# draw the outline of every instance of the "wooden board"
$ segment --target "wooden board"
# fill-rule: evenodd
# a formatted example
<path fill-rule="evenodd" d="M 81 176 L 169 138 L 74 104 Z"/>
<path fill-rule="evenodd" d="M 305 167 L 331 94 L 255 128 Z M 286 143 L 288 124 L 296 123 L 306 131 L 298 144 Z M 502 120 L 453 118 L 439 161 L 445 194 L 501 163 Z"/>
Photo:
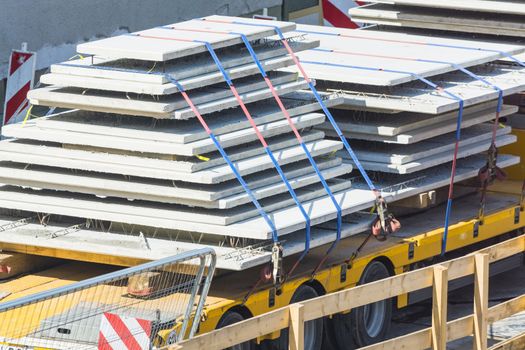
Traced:
<path fill-rule="evenodd" d="M 0 254 L 0 280 L 6 280 L 22 274 L 26 274 L 36 270 L 41 271 L 39 270 L 59 264 L 59 260 L 51 258 L 34 255 L 9 252 L 4 252 Z M 2 296 L 1 300 L 7 296 L 5 293 L 11 293 L 10 291 L 6 291 L 0 287 L 0 293 Z"/>

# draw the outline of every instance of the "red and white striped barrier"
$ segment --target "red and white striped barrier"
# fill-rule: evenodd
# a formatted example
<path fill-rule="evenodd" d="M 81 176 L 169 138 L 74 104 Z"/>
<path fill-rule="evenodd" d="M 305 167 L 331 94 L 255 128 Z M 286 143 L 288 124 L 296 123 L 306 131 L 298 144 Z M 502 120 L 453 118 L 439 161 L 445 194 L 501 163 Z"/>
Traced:
<path fill-rule="evenodd" d="M 344 28 L 349 28 L 354 29 L 360 27 L 360 25 L 352 21 L 348 14 L 348 10 L 354 7 L 364 5 L 358 1 L 346 0 L 322 0 L 323 15 L 324 19 L 324 25 L 329 26 Z"/>
<path fill-rule="evenodd" d="M 151 335 L 151 321 L 129 317 L 125 317 L 110 313 L 105 313 L 102 315 L 99 334 L 98 349 L 101 350 L 149 350 L 151 343 L 150 339 Z"/>
<path fill-rule="evenodd" d="M 6 96 L 3 113 L 3 125 L 22 121 L 29 107 L 29 102 L 26 97 L 28 92 L 33 86 L 36 61 L 36 53 L 16 50 L 13 50 L 10 57 L 7 80 Z"/>

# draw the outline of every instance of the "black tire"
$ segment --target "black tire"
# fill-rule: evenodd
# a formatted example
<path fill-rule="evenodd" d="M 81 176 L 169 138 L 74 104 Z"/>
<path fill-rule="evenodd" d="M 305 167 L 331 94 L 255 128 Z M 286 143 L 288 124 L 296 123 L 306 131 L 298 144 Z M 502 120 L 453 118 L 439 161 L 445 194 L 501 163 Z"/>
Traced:
<path fill-rule="evenodd" d="M 349 315 L 355 345 L 359 348 L 379 342 L 385 339 L 390 329 L 392 313 L 392 300 L 390 299 L 355 308 Z M 385 265 L 378 261 L 373 261 L 366 267 L 360 280 L 359 285 L 375 281 L 389 277 L 390 275 L 389 271 Z"/>
<path fill-rule="evenodd" d="M 305 323 L 305 339 L 304 350 L 321 350 L 323 343 L 323 331 L 324 319 L 315 319 L 317 320 L 312 320 Z M 269 350 L 289 350 L 289 329 L 281 330 L 281 334 L 279 338 L 273 341 L 264 342 L 262 349 Z M 290 304 L 318 297 L 319 295 L 315 289 L 307 285 L 301 285 L 295 292 L 291 299 Z"/>
<path fill-rule="evenodd" d="M 352 318 L 351 313 L 344 314 L 337 314 L 332 317 L 332 322 L 333 332 L 335 347 L 338 349 L 354 350 L 356 348 L 353 335 Z"/>
<path fill-rule="evenodd" d="M 216 328 L 219 329 L 232 324 L 245 320 L 244 316 L 238 312 L 230 310 L 223 315 L 219 321 Z M 251 350 L 255 349 L 255 341 L 249 341 L 224 349 L 227 350 Z"/>
<path fill-rule="evenodd" d="M 341 349 L 350 350 L 354 350 L 355 346 L 353 340 L 350 314 L 335 314 L 331 318 L 327 317 L 325 319 L 325 337 L 323 341 L 323 350 L 337 350 Z"/>

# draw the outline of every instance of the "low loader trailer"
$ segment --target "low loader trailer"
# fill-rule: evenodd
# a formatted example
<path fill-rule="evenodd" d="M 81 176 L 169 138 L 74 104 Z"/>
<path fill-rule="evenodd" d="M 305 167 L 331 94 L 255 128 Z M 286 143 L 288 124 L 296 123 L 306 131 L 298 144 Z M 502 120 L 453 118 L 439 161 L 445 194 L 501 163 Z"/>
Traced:
<path fill-rule="evenodd" d="M 525 51 L 521 45 L 433 36 L 348 30 L 224 16 L 211 16 L 80 44 L 78 58 L 52 65 L 41 81 L 47 85 L 28 92 L 29 102 L 45 116 L 31 119 L 31 108 L 23 123 L 3 125 L 0 148 L 0 226 L 1 270 L 7 278 L 0 286 L 0 349 L 145 349 L 183 346 L 185 340 L 297 303 L 444 262 L 524 234 L 525 220 L 525 129 L 522 116 L 508 97 L 525 90 L 525 62 L 519 65 L 503 60 Z M 433 296 L 431 287 L 309 320 L 304 327 L 304 349 L 312 350 L 366 347 L 386 339 L 394 311 Z M 290 330 L 281 329 L 237 345 L 233 349 L 288 350 Z M 491 275 L 524 265 L 523 249 L 504 258 L 492 257 Z M 471 277 L 450 280 L 450 291 L 472 282 Z"/>

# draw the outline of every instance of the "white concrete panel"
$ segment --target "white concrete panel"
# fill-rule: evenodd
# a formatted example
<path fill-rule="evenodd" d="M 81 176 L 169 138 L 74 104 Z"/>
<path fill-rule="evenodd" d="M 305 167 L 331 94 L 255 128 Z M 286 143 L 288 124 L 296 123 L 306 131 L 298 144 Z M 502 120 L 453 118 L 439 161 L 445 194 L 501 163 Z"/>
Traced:
<path fill-rule="evenodd" d="M 360 109 L 394 111 L 407 111 L 431 114 L 439 114 L 458 109 L 459 102 L 454 98 L 440 91 L 436 91 L 423 85 L 419 88 L 410 87 L 402 85 L 396 88 L 395 92 L 377 91 L 370 91 L 340 90 L 339 92 L 344 99 L 344 103 L 335 108 Z M 498 93 L 492 88 L 459 73 L 450 73 L 444 76 L 430 79 L 433 83 L 441 86 L 449 92 L 463 99 L 465 107 L 491 100 L 497 99 Z M 522 91 L 525 87 L 525 68 L 490 66 L 488 72 L 478 72 L 478 75 L 502 89 L 505 96 Z"/>
<path fill-rule="evenodd" d="M 402 34 L 403 33 L 387 33 L 380 31 L 357 31 L 339 28 L 332 28 L 304 25 L 298 25 L 298 33 L 307 33 L 307 38 L 320 40 L 320 47 L 305 51 L 298 54 L 310 77 L 320 80 L 339 81 L 350 83 L 385 86 L 392 86 L 410 81 L 417 80 L 416 75 L 427 77 L 457 70 L 457 66 L 469 67 L 489 62 L 504 57 L 504 53 L 514 54 L 522 52 L 525 48 L 515 45 L 505 45 L 488 42 Z M 284 71 L 298 71 L 295 66 L 290 66 Z M 464 49 L 460 47 L 487 49 L 489 51 Z M 332 66 L 333 64 L 349 66 L 354 68 Z M 435 46 L 440 44 L 456 46 L 452 47 Z"/>
<path fill-rule="evenodd" d="M 0 180 L 3 184 L 7 184 L 38 189 L 48 189 L 78 193 L 91 194 L 103 197 L 113 197 L 185 205 L 195 207 L 227 209 L 252 202 L 236 179 L 226 183 L 210 185 L 199 185 L 182 182 L 157 181 L 135 178 L 127 179 L 121 176 L 112 176 L 75 171 L 57 168 L 33 166 L 28 167 L 19 163 L 0 163 Z M 257 200 L 279 194 L 284 193 L 288 190 L 275 170 L 267 170 L 244 178 Z M 314 184 L 320 181 L 309 162 L 302 162 L 282 167 L 291 185 L 295 189 Z M 353 167 L 348 164 L 341 164 L 341 158 L 333 158 L 333 160 L 317 160 L 324 178 L 329 179 L 350 173 Z"/>
<path fill-rule="evenodd" d="M 216 34 L 208 32 L 197 32 L 174 30 L 162 28 L 155 28 L 137 32 L 132 35 L 123 35 L 77 45 L 77 52 L 101 56 L 114 59 L 127 58 L 156 61 L 165 61 L 206 51 L 205 45 L 197 40 L 209 42 L 215 50 L 216 49 L 241 43 L 242 41 L 239 35 L 226 34 L 232 32 L 242 33 L 252 40 L 268 37 L 275 34 L 274 28 L 269 27 L 213 22 L 196 19 L 165 26 L 190 30 L 194 29 L 227 32 L 223 34 Z M 268 21 L 244 18 L 221 16 L 208 16 L 203 19 L 231 22 L 235 21 L 254 24 L 268 24 Z M 295 29 L 295 24 L 288 22 L 272 21 L 271 25 L 277 26 L 284 32 Z M 183 41 L 168 39 L 183 39 Z"/>
<path fill-rule="evenodd" d="M 120 174 L 141 177 L 183 181 L 195 183 L 214 184 L 230 180 L 235 178 L 230 167 L 223 162 L 218 166 L 191 173 L 180 169 L 180 163 L 164 160 L 152 160 L 148 163 L 146 158 L 133 157 L 65 149 L 56 147 L 42 146 L 35 146 L 12 142 L 1 142 L 0 147 L 0 160 L 31 164 L 60 167 L 105 173 Z M 242 176 L 273 168 L 273 164 L 259 144 L 258 149 L 263 150 L 255 155 L 234 162 Z M 294 141 L 293 146 L 272 150 L 280 165 L 288 164 L 306 159 L 305 151 Z M 323 135 L 316 134 L 317 140 L 305 142 L 308 149 L 313 156 L 329 154 L 342 148 L 342 143 L 330 140 L 319 140 Z"/>
<path fill-rule="evenodd" d="M 55 87 L 46 87 L 33 90 L 27 94 L 32 104 L 54 107 L 78 109 L 132 115 L 147 116 L 156 118 L 187 119 L 195 117 L 194 113 L 187 105 L 186 101 L 179 95 L 170 95 L 157 101 L 155 97 L 141 95 L 136 99 L 128 99 L 125 95 L 109 93 L 104 94 L 98 91 L 89 90 L 83 94 L 80 90 L 72 88 L 62 89 Z M 215 91 L 204 91 L 197 93 L 188 93 L 189 96 L 202 115 L 224 110 L 238 106 L 237 100 L 229 89 L 215 89 Z M 244 103 L 248 103 L 266 99 L 273 96 L 264 82 L 251 83 L 242 91 L 237 89 Z M 285 94 L 302 89 L 307 86 L 304 80 L 281 83 L 275 82 L 274 87 L 278 94 Z M 254 89 L 255 85 L 260 87 Z"/>
<path fill-rule="evenodd" d="M 435 124 L 407 131 L 407 132 L 392 136 L 386 136 L 374 134 L 369 134 L 354 132 L 350 125 L 341 124 L 341 128 L 347 138 L 354 139 L 402 144 L 414 144 L 432 137 L 448 133 L 456 130 L 457 126 L 456 122 L 458 115 L 458 111 L 453 111 L 454 120 L 446 121 L 442 121 Z M 461 127 L 465 128 L 485 122 L 487 122 L 495 118 L 495 109 L 487 111 L 487 110 L 476 113 L 471 113 L 463 115 Z M 517 112 L 518 108 L 516 106 L 504 105 L 500 114 L 501 117 L 509 116 Z M 328 136 L 337 137 L 332 127 L 325 122 L 318 128 L 325 131 Z"/>
<path fill-rule="evenodd" d="M 147 140 L 116 136 L 119 128 L 114 128 L 113 136 L 109 135 L 100 135 L 89 133 L 88 130 L 78 131 L 55 130 L 43 128 L 34 122 L 29 122 L 25 124 L 12 124 L 3 128 L 2 134 L 7 137 L 77 145 L 88 146 L 128 151 L 174 155 L 189 156 L 199 155 L 216 151 L 216 146 L 210 138 L 183 144 L 161 141 L 154 139 Z M 258 140 L 254 128 L 248 128 L 216 136 L 223 148 L 229 148 Z M 271 137 L 292 131 L 286 119 L 265 124 L 258 125 L 258 129 L 264 138 Z M 291 119 L 298 129 L 308 128 L 322 123 L 325 119 L 324 114 L 312 113 L 306 115 L 296 116 Z"/>
<path fill-rule="evenodd" d="M 174 220 L 171 210 L 164 211 L 157 208 L 143 207 L 136 203 L 118 204 L 99 199 L 95 201 L 67 197 L 53 196 L 15 191 L 11 188 L 4 188 L 0 193 L 0 207 L 57 214 L 121 222 L 132 224 L 203 233 L 261 239 L 271 239 L 271 232 L 261 216 L 226 226 L 180 221 Z M 444 166 L 434 169 L 425 176 L 419 176 L 417 181 L 412 184 L 406 184 L 400 188 L 382 192 L 387 202 L 400 199 L 435 188 L 447 185 L 449 180 L 449 166 Z M 336 198 L 342 207 L 344 215 L 370 207 L 374 201 L 374 196 L 369 190 L 354 188 L 354 183 L 352 188 L 335 194 Z M 304 228 L 304 219 L 297 208 L 289 207 L 272 213 L 272 218 L 277 228 L 279 235 L 284 235 Z M 323 197 L 304 203 L 305 208 L 310 214 L 312 225 L 331 220 L 337 216 L 329 198 Z M 485 157 L 476 156 L 465 159 L 458 164 L 456 181 L 461 181 L 476 176 L 479 170 L 485 163 Z M 519 163 L 519 157 L 504 155 L 500 155 L 498 164 L 502 167 L 506 167 Z"/>
<path fill-rule="evenodd" d="M 392 113 L 376 113 L 368 111 L 354 111 L 336 110 L 332 112 L 338 125 L 345 133 L 362 134 L 364 139 L 367 139 L 368 135 L 389 136 L 393 136 L 430 126 L 436 126 L 440 124 L 447 125 L 456 121 L 458 115 L 456 111 L 446 113 L 438 115 L 421 114 L 408 112 Z M 496 100 L 468 107 L 464 109 L 464 118 L 481 115 L 484 112 L 494 113 L 497 104 Z"/>
<path fill-rule="evenodd" d="M 153 63 L 149 61 L 129 60 L 125 59 L 117 60 L 105 59 L 98 56 L 93 56 L 81 59 L 77 59 L 51 65 L 50 72 L 58 74 L 117 80 L 155 84 L 164 84 L 169 83 L 165 73 L 177 79 L 187 88 L 185 81 L 189 78 L 214 74 L 219 70 L 208 52 L 203 53 L 165 62 L 161 64 Z M 234 67 L 243 66 L 253 63 L 253 59 L 247 50 L 234 46 L 215 51 L 223 67 L 229 71 Z M 253 42 L 252 46 L 259 60 L 265 60 L 274 59 L 287 54 L 287 50 L 276 40 L 265 39 L 260 42 Z M 288 43 L 294 52 L 301 51 L 318 46 L 319 42 L 315 40 L 297 40 L 297 34 L 293 34 L 293 40 Z M 288 32 L 285 37 L 291 37 Z"/>
<path fill-rule="evenodd" d="M 5 198 L 28 198 L 36 194 L 34 206 L 43 200 L 49 201 L 51 208 L 55 203 L 62 207 L 64 198 L 72 202 L 72 206 L 64 210 L 62 215 L 75 216 L 75 210 L 85 210 L 92 211 L 107 210 L 107 217 L 115 215 L 119 216 L 132 214 L 141 216 L 145 214 L 151 217 L 165 218 L 169 216 L 169 220 L 180 222 L 184 225 L 197 225 L 201 224 L 212 225 L 220 227 L 229 226 L 235 223 L 255 217 L 260 217 L 258 209 L 251 203 L 234 208 L 221 210 L 198 208 L 174 204 L 167 204 L 161 203 L 108 198 L 105 205 L 94 196 L 75 193 L 41 190 L 37 191 L 25 190 L 13 187 L 7 186 L 9 193 Z M 294 201 L 289 193 L 282 193 L 268 198 L 264 198 L 259 201 L 262 207 L 268 212 L 272 212 L 295 205 Z M 300 203 L 306 203 L 320 197 L 326 197 L 326 192 L 320 183 L 301 188 L 294 191 Z M 347 190 L 351 185 L 349 181 L 331 179 L 326 181 L 334 193 Z M 74 202 L 79 203 L 80 207 L 75 208 Z M 331 210 L 335 210 L 332 205 Z"/>
<path fill-rule="evenodd" d="M 153 140 L 183 144 L 209 138 L 202 126 L 196 119 L 192 119 L 184 121 L 166 120 L 154 120 L 144 117 L 128 117 L 128 116 L 77 110 L 73 110 L 35 119 L 34 121 L 40 128 L 78 132 L 87 132 L 98 135 L 112 135 L 140 140 Z M 250 127 L 250 123 L 240 109 L 230 109 L 209 115 L 206 121 L 210 129 L 217 135 L 225 134 Z M 319 106 L 311 94 L 297 92 L 281 96 L 281 101 L 291 117 L 319 110 Z M 257 125 L 268 123 L 285 118 L 283 114 L 273 98 L 246 105 Z M 327 107 L 332 107 L 342 102 L 342 98 L 331 95 L 335 98 L 328 98 L 323 101 Z M 299 96 L 305 96 L 307 100 L 301 100 Z"/>
<path fill-rule="evenodd" d="M 427 169 L 452 161 L 453 157 L 453 151 L 449 151 L 443 152 L 426 157 L 420 158 L 417 160 L 403 164 L 394 164 L 363 160 L 361 163 L 366 170 L 390 173 L 407 174 L 414 173 L 422 170 Z M 459 159 L 467 157 L 487 151 L 491 143 L 490 139 L 466 145 L 460 145 L 457 157 Z M 516 142 L 517 138 L 513 135 L 504 135 L 496 138 L 496 146 L 501 147 Z M 351 159 L 345 159 L 349 162 L 352 163 Z"/>
<path fill-rule="evenodd" d="M 377 4 L 368 6 L 351 9 L 349 12 L 353 20 L 366 23 L 390 25 L 461 32 L 477 34 L 500 35 L 523 37 L 525 34 L 525 25 L 522 20 L 512 15 L 493 13 L 482 16 L 475 12 L 455 11 L 438 11 L 430 9 L 421 8 L 417 9 L 403 8 L 399 8 L 383 4 Z"/>
<path fill-rule="evenodd" d="M 171 82 L 163 84 L 101 78 L 62 74 L 56 73 L 49 73 L 41 76 L 40 81 L 44 84 L 55 85 L 63 87 L 74 87 L 78 88 L 135 93 L 140 94 L 163 95 L 169 95 L 179 92 L 177 86 Z M 220 70 L 212 73 L 177 81 L 182 85 L 186 91 L 203 87 L 225 81 Z M 228 68 L 227 72 L 231 79 L 241 78 L 247 76 L 259 74 L 259 69 L 254 63 Z M 283 56 L 261 61 L 261 65 L 266 71 L 270 71 L 289 66 L 294 63 L 290 57 Z"/>
<path fill-rule="evenodd" d="M 446 152 L 453 152 L 455 144 L 455 132 L 442 135 L 431 137 L 409 146 L 400 144 L 396 144 L 364 141 L 359 142 L 353 141 L 352 146 L 358 158 L 363 161 L 367 161 L 390 164 L 403 164 Z M 490 142 L 492 135 L 493 124 L 485 123 L 465 128 L 461 133 L 461 147 L 464 147 L 481 142 Z M 511 133 L 511 127 L 500 127 L 497 131 L 497 137 Z"/>
<path fill-rule="evenodd" d="M 495 13 L 504 13 L 516 15 L 525 15 L 525 4 L 515 1 L 502 1 L 480 0 L 457 0 L 452 2 L 439 0 L 364 0 L 364 2 L 375 3 L 380 3 L 398 5 L 421 7 L 435 8 L 456 10 Z"/>
<path fill-rule="evenodd" d="M 344 45 L 346 38 L 358 39 L 368 41 L 368 45 L 374 45 L 369 42 L 375 42 L 379 47 L 383 47 L 387 50 L 398 48 L 407 49 L 411 50 L 415 47 L 421 47 L 422 44 L 436 45 L 446 45 L 467 47 L 476 49 L 480 48 L 511 53 L 516 53 L 521 52 L 525 49 L 519 45 L 494 41 L 454 38 L 444 35 L 421 35 L 408 33 L 370 30 L 358 30 L 333 27 L 298 24 L 296 31 L 301 34 L 307 34 L 307 38 L 313 38 L 317 40 L 321 40 L 321 47 L 323 44 L 323 38 L 330 37 L 323 34 L 331 34 L 332 37 L 337 36 L 339 40 L 329 42 L 337 46 L 333 48 L 350 49 Z M 453 54 L 447 50 L 452 48 L 442 47 L 444 55 L 448 54 L 457 55 L 457 51 Z M 424 46 L 425 50 L 429 49 L 428 53 L 436 53 L 431 48 Z M 470 56 L 473 50 L 466 50 Z M 362 6 L 353 10 L 363 9 Z"/>
<path fill-rule="evenodd" d="M 53 87 L 38 88 L 30 91 L 28 94 L 28 99 L 41 99 L 45 100 L 61 92 L 67 94 L 71 103 L 82 103 L 82 101 L 86 101 L 88 105 L 92 104 L 99 108 L 105 107 L 109 110 L 116 107 L 125 108 L 149 107 L 153 112 L 162 113 L 182 109 L 187 107 L 187 103 L 180 94 L 175 94 L 160 97 L 138 94 L 131 94 L 83 89 L 52 86 Z M 217 103 L 226 98 L 230 97 L 232 93 L 225 82 L 221 82 L 195 91 L 188 94 L 196 106 L 201 105 L 205 103 L 217 101 Z M 241 96 L 254 91 L 267 88 L 266 83 L 260 79 L 253 79 L 253 77 L 245 77 L 234 81 L 238 92 Z M 295 82 L 297 81 L 297 75 L 275 72 L 270 72 L 269 77 L 278 85 Z M 114 101 L 108 104 L 107 101 Z"/>

